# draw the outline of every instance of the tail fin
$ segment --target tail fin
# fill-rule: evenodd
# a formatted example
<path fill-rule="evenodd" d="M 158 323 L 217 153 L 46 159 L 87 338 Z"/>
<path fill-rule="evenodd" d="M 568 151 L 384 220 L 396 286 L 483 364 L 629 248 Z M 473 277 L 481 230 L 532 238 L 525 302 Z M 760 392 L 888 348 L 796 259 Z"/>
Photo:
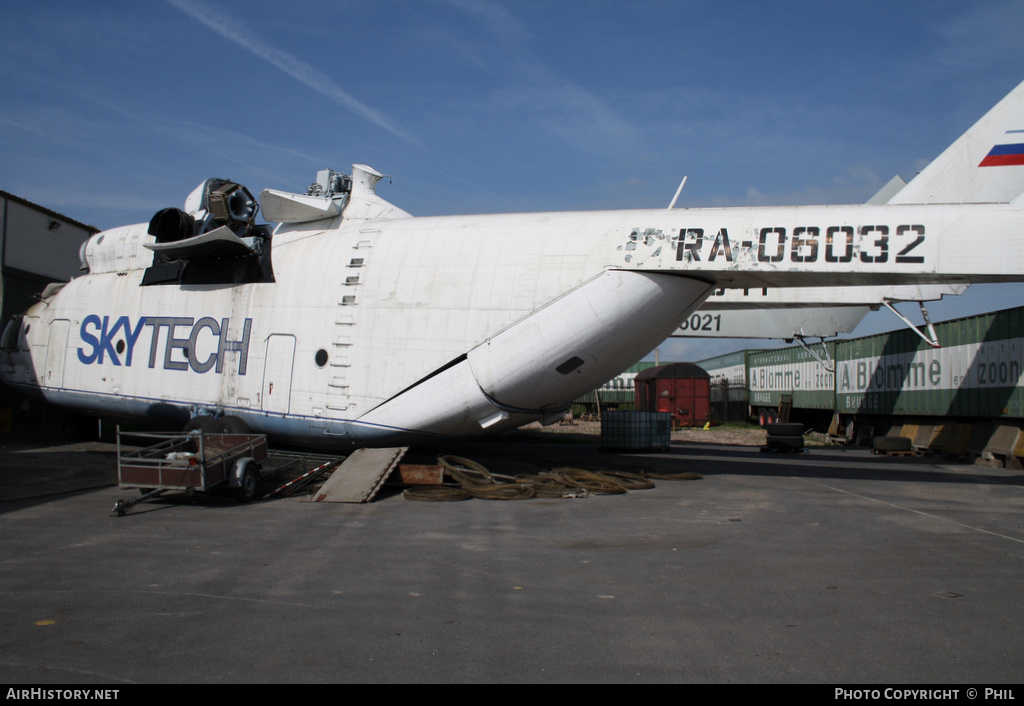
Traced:
<path fill-rule="evenodd" d="M 973 126 L 887 202 L 893 204 L 961 203 L 1007 203 L 1024 193 L 1024 82 L 1013 90 Z"/>
<path fill-rule="evenodd" d="M 906 182 L 898 175 L 895 176 L 865 203 L 869 205 L 881 205 L 891 202 L 892 198 L 902 189 L 906 186 Z"/>

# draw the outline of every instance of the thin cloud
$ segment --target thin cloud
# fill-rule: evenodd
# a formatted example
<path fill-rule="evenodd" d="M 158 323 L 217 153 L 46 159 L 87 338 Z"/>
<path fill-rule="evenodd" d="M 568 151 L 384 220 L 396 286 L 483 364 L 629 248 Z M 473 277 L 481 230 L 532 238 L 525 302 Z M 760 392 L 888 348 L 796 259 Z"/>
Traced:
<path fill-rule="evenodd" d="M 231 42 L 271 64 L 315 91 L 408 143 L 419 145 L 419 141 L 384 114 L 353 97 L 336 84 L 330 77 L 293 55 L 269 44 L 242 27 L 240 22 L 211 8 L 198 0 L 166 0 L 174 7 Z"/>
<path fill-rule="evenodd" d="M 506 69 L 510 76 L 505 85 L 495 91 L 495 97 L 510 110 L 524 110 L 550 132 L 580 149 L 591 150 L 595 144 L 635 145 L 638 141 L 637 131 L 603 100 L 591 91 L 557 74 L 544 65 L 529 48 L 530 38 L 528 30 L 504 6 L 483 0 L 449 0 L 451 6 L 477 22 L 491 37 L 490 48 L 501 47 Z"/>

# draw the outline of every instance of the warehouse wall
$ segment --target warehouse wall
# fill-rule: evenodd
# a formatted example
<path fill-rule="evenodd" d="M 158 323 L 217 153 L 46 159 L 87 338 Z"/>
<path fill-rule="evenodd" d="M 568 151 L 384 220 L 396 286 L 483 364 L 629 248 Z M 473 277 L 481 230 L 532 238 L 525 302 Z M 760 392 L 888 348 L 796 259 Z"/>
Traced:
<path fill-rule="evenodd" d="M 0 326 L 4 326 L 14 316 L 23 312 L 38 300 L 38 296 L 49 283 L 67 281 L 79 273 L 81 264 L 79 252 L 82 245 L 97 229 L 10 193 L 0 190 L 0 290 L 2 297 L 0 308 Z M 23 401 L 4 387 L 0 385 L 0 429 L 9 426 L 5 422 L 11 411 L 23 407 Z"/>

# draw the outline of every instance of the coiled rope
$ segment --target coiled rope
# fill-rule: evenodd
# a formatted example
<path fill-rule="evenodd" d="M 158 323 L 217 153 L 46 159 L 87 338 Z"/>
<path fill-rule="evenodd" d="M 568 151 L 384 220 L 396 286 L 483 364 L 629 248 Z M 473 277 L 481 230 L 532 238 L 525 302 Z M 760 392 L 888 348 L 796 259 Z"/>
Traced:
<path fill-rule="evenodd" d="M 553 469 L 552 473 L 559 477 L 567 486 L 581 488 L 597 494 L 622 494 L 627 492 L 626 488 L 615 480 L 605 475 L 579 468 L 564 467 Z"/>
<path fill-rule="evenodd" d="M 409 500 L 430 501 L 453 501 L 468 500 L 474 497 L 472 494 L 460 488 L 448 486 L 414 486 L 403 490 L 403 497 Z"/>
<path fill-rule="evenodd" d="M 663 472 L 659 473 L 649 473 L 645 474 L 647 478 L 651 478 L 657 480 L 698 480 L 703 479 L 703 475 L 696 472 Z"/>
<path fill-rule="evenodd" d="M 409 500 L 449 501 L 477 498 L 495 500 L 522 500 L 536 497 L 553 498 L 566 498 L 586 496 L 592 494 L 621 494 L 631 490 L 648 489 L 656 487 L 652 479 L 681 480 L 695 480 L 704 477 L 697 473 L 656 473 L 607 470 L 597 472 L 575 467 L 559 467 L 546 472 L 531 474 L 522 474 L 512 477 L 493 474 L 481 464 L 462 457 L 446 455 L 437 458 L 445 473 L 459 485 L 419 486 L 406 489 L 402 494 Z"/>
<path fill-rule="evenodd" d="M 455 456 L 442 456 L 437 459 L 448 474 L 458 482 L 462 489 L 476 498 L 496 500 L 521 500 L 536 497 L 536 491 L 532 485 L 516 483 L 512 478 L 493 475 L 482 465 L 471 460 Z"/>

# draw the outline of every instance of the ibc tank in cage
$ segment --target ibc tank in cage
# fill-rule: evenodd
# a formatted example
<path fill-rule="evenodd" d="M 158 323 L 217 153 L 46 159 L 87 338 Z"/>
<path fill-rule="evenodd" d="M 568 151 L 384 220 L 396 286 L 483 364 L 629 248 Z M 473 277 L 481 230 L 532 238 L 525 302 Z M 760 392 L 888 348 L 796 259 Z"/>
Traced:
<path fill-rule="evenodd" d="M 629 411 L 608 411 L 601 417 L 601 449 L 608 451 L 663 451 L 669 448 L 671 438 L 672 422 L 671 415 L 663 412 Z"/>

